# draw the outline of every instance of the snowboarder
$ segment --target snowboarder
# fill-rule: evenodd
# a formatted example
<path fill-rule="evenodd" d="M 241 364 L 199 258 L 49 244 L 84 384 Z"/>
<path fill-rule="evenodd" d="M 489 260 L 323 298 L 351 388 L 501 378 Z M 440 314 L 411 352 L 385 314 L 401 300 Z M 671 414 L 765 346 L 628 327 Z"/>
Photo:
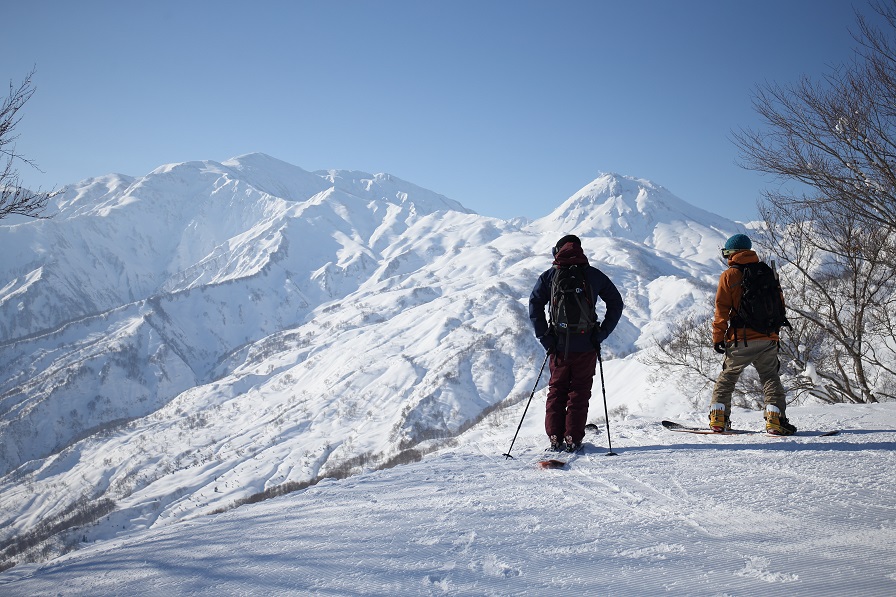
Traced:
<path fill-rule="evenodd" d="M 540 275 L 532 291 L 529 301 L 529 314 L 536 336 L 549 355 L 550 361 L 550 376 L 545 418 L 545 428 L 552 450 L 573 452 L 579 449 L 584 438 L 588 409 L 600 346 L 615 328 L 622 314 L 624 304 L 618 289 L 604 273 L 590 265 L 582 249 L 580 239 L 574 235 L 565 235 L 552 249 L 554 259 L 552 267 Z M 586 306 L 579 314 L 578 307 L 561 305 L 564 299 L 558 299 L 557 281 L 572 269 L 585 281 L 578 295 L 587 297 Z M 594 297 L 599 297 L 605 304 L 606 310 L 603 322 L 597 320 Z M 551 323 L 546 320 L 545 307 L 551 304 Z"/>
<path fill-rule="evenodd" d="M 720 276 L 716 297 L 712 333 L 713 346 L 716 352 L 725 355 L 721 371 L 714 386 L 709 415 L 709 426 L 713 431 L 720 432 L 731 428 L 730 417 L 732 394 L 739 377 L 747 366 L 753 365 L 757 371 L 764 390 L 766 432 L 777 435 L 789 435 L 796 432 L 796 427 L 789 422 L 785 415 L 785 391 L 779 376 L 778 342 L 779 337 L 776 329 L 761 331 L 737 322 L 739 308 L 743 294 L 744 267 L 748 264 L 760 262 L 749 237 L 744 234 L 735 234 L 727 240 L 722 250 L 722 258 L 729 266 Z M 780 289 L 776 284 L 776 291 L 783 305 Z"/>

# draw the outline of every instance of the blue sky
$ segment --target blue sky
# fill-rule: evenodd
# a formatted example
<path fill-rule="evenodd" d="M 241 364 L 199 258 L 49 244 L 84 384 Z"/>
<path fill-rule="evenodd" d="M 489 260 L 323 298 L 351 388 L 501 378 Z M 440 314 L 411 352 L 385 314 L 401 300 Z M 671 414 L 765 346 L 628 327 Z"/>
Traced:
<path fill-rule="evenodd" d="M 794 83 L 804 74 L 817 79 L 853 56 L 854 7 L 873 16 L 865 0 L 623 0 L 282 1 L 91 1 L 3 0 L 0 12 L 6 25 L 0 43 L 0 77 L 17 85 L 34 65 L 36 93 L 21 113 L 16 150 L 38 163 L 44 173 L 19 165 L 23 183 L 46 189 L 113 172 L 137 176 L 170 162 L 225 159 L 258 150 L 308 170 L 347 169 L 389 173 L 449 197 L 482 214 L 501 218 L 542 216 L 605 171 L 649 179 L 695 205 L 736 220 L 754 219 L 759 192 L 774 182 L 741 166 L 731 132 L 759 125 L 752 103 L 755 88 L 766 83 Z"/>

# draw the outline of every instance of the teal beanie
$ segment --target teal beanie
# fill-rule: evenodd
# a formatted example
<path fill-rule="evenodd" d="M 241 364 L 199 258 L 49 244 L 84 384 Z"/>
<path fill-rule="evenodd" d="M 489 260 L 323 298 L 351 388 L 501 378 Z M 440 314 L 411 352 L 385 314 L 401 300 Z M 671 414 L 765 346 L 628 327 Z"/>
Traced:
<path fill-rule="evenodd" d="M 744 250 L 748 250 L 752 248 L 752 243 L 749 237 L 744 234 L 735 234 L 727 240 L 724 246 L 724 250 L 729 251 Z"/>

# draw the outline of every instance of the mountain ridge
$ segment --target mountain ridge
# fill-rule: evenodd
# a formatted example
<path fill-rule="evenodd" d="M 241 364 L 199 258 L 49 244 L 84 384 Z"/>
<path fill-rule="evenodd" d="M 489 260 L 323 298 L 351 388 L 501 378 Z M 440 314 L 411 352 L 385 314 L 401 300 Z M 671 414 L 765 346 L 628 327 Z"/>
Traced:
<path fill-rule="evenodd" d="M 590 196 L 574 195 L 549 215 L 534 221 L 505 221 L 476 214 L 454 201 L 389 175 L 330 170 L 322 177 L 258 153 L 222 162 L 192 162 L 162 166 L 141 179 L 112 175 L 65 187 L 55 219 L 0 227 L 0 248 L 22 259 L 0 266 L 0 367 L 11 373 L 0 384 L 0 507 L 9 514 L 6 536 L 28 530 L 30 520 L 53 516 L 83 494 L 107 497 L 146 523 L 189 517 L 283 483 L 307 481 L 352 462 L 383 462 L 406 450 L 456 436 L 494 408 L 522 400 L 531 390 L 543 352 L 531 333 L 526 300 L 536 277 L 550 265 L 550 248 L 563 233 L 579 233 L 588 256 L 618 284 L 627 306 L 622 322 L 603 348 L 608 368 L 650 346 L 678 314 L 702 311 L 719 268 L 716 247 L 740 226 L 717 217 L 702 223 L 702 212 L 681 201 L 677 211 L 661 208 L 669 191 L 640 179 L 624 179 L 613 202 L 641 207 L 619 213 L 635 220 L 625 229 L 614 216 L 608 233 Z M 22 480 L 38 494 L 53 493 L 51 479 L 66 479 L 70 496 L 37 503 L 16 487 Z M 196 503 L 187 506 L 180 483 L 186 483 Z M 685 231 L 677 237 L 663 232 L 677 227 Z"/>

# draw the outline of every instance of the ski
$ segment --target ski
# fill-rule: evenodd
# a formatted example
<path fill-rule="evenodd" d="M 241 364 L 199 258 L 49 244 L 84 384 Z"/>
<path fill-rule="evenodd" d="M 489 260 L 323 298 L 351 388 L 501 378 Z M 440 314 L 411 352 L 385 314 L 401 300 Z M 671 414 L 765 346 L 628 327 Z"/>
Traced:
<path fill-rule="evenodd" d="M 546 451 L 545 456 L 551 455 L 552 457 L 540 460 L 536 463 L 540 468 L 549 469 L 564 469 L 579 456 L 585 453 L 587 444 L 583 443 L 579 449 L 574 452 L 558 452 Z"/>
<path fill-rule="evenodd" d="M 540 468 L 551 469 L 561 469 L 565 468 L 575 459 L 586 452 L 586 448 L 590 449 L 594 447 L 589 443 L 583 442 L 581 447 L 574 452 L 568 452 L 564 451 L 558 452 L 547 450 L 543 459 L 538 461 L 537 464 Z M 600 428 L 594 424 L 587 424 L 585 430 L 596 434 L 600 433 Z"/>
<path fill-rule="evenodd" d="M 795 434 L 787 435 L 782 435 L 769 433 L 764 430 L 760 431 L 733 429 L 721 432 L 717 432 L 707 428 L 691 427 L 687 426 L 671 421 L 664 420 L 660 422 L 665 428 L 671 431 L 697 434 L 718 435 L 762 434 L 770 437 L 781 438 L 806 436 L 817 437 L 833 436 L 839 434 L 840 430 L 833 430 L 821 432 L 811 432 L 799 431 Z"/>

